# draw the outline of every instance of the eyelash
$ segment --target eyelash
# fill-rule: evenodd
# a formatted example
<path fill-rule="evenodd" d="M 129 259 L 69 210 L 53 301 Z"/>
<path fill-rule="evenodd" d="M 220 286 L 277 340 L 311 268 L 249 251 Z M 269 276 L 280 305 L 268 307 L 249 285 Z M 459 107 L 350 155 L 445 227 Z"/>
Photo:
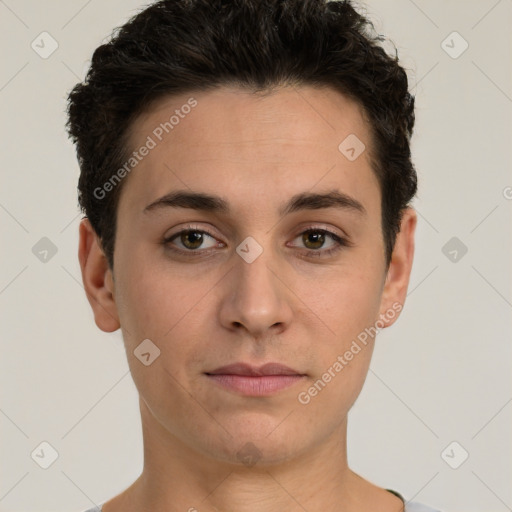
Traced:
<path fill-rule="evenodd" d="M 320 228 L 313 226 L 309 226 L 299 233 L 295 238 L 306 233 L 317 233 L 329 235 L 335 243 L 335 246 L 329 249 L 324 250 L 320 249 L 315 250 L 311 249 L 307 249 L 303 251 L 307 257 L 321 257 L 326 258 L 333 255 L 341 250 L 345 247 L 349 247 L 353 245 L 345 238 L 341 237 L 337 234 L 327 229 Z M 196 258 L 201 257 L 207 257 L 215 248 L 201 251 L 197 250 L 182 250 L 171 246 L 171 242 L 184 233 L 197 233 L 206 234 L 215 239 L 217 237 L 206 228 L 198 229 L 192 226 L 188 226 L 188 227 L 164 239 L 162 243 L 171 251 L 178 254 Z"/>

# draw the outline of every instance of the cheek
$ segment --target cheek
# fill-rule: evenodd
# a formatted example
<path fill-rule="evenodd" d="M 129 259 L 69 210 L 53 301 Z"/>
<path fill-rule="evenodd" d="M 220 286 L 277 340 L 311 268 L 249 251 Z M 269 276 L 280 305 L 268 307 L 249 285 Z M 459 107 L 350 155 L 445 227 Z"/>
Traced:
<path fill-rule="evenodd" d="M 175 330 L 180 328 L 181 323 L 191 315 L 194 316 L 194 305 L 200 301 L 203 294 L 198 286 L 193 286 L 189 281 L 185 283 L 182 279 L 166 275 L 158 275 L 154 272 L 149 271 L 138 274 L 135 268 L 124 281 L 124 285 L 119 292 L 121 307 L 120 315 L 121 323 L 129 332 L 155 340 L 162 340 Z"/>
<path fill-rule="evenodd" d="M 332 421 L 340 421 L 353 404 L 360 392 L 366 378 L 374 347 L 374 339 L 368 334 L 378 315 L 380 299 L 379 279 L 369 273 L 359 273 L 353 272 L 326 282 L 321 293 L 310 295 L 312 310 L 318 311 L 319 319 L 335 333 L 316 340 L 313 352 L 311 372 L 312 377 L 300 396 L 299 403 L 303 405 L 315 424 L 317 420 L 313 419 L 317 415 L 323 418 L 322 422 L 326 422 L 325 410 L 332 410 Z"/>
<path fill-rule="evenodd" d="M 135 246 L 131 256 L 118 263 L 120 287 L 116 287 L 116 298 L 126 349 L 133 354 L 133 350 L 145 339 L 151 339 L 160 350 L 160 363 L 173 373 L 182 374 L 196 351 L 202 352 L 209 330 L 207 323 L 210 313 L 215 309 L 210 291 L 218 281 L 218 276 L 211 272 L 198 276 L 197 271 L 181 272 L 162 257 L 158 258 Z"/>
<path fill-rule="evenodd" d="M 196 305 L 204 294 L 201 286 L 191 286 L 189 281 L 167 274 L 161 274 L 148 267 L 125 266 L 124 274 L 120 279 L 124 285 L 115 291 L 119 298 L 119 311 L 125 347 L 132 376 L 140 393 L 150 401 L 165 402 L 165 395 L 172 390 L 174 408 L 183 399 L 181 387 L 177 383 L 186 383 L 190 360 L 195 350 L 199 350 L 198 344 L 190 343 L 193 339 L 201 339 L 197 318 L 198 314 Z M 147 367 L 136 357 L 140 344 L 147 338 L 158 348 L 159 353 L 150 344 L 146 351 L 154 351 L 159 355 Z"/>
<path fill-rule="evenodd" d="M 306 299 L 307 303 L 318 316 L 336 335 L 337 340 L 347 340 L 347 336 L 355 335 L 369 325 L 373 323 L 378 315 L 381 295 L 380 276 L 377 272 L 372 271 L 371 267 L 362 265 L 347 265 L 328 274 L 316 280 L 314 291 L 303 287 L 299 293 Z"/>

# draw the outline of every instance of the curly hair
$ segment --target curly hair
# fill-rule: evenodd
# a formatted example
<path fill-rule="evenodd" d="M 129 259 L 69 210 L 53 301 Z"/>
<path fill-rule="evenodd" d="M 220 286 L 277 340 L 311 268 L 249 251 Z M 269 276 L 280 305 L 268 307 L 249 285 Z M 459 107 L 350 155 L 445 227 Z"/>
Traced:
<path fill-rule="evenodd" d="M 108 42 L 95 49 L 85 81 L 74 86 L 68 97 L 66 129 L 75 145 L 80 169 L 78 188 L 78 204 L 97 234 L 109 264 L 112 269 L 116 227 L 116 211 L 123 182 L 101 199 L 94 193 L 129 157 L 129 131 L 137 117 L 154 102 L 166 96 L 195 91 L 205 91 L 225 85 L 237 85 L 252 91 L 268 91 L 281 84 L 330 86 L 359 104 L 369 121 L 372 144 L 372 169 L 379 182 L 381 193 L 382 227 L 386 265 L 390 263 L 403 212 L 417 191 L 417 178 L 409 147 L 414 125 L 414 97 L 408 91 L 407 72 L 400 66 L 396 49 L 393 57 L 382 48 L 384 37 L 375 33 L 374 25 L 346 0 L 161 0 L 148 6 L 120 27 L 115 28 Z"/>

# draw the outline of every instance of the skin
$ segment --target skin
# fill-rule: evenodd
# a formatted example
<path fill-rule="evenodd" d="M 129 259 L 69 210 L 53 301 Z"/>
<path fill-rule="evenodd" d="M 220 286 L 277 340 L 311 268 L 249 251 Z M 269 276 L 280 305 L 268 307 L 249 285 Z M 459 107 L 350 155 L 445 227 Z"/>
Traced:
<path fill-rule="evenodd" d="M 389 317 L 394 304 L 404 305 L 413 260 L 416 213 L 410 208 L 405 211 L 390 266 L 386 269 L 381 225 L 380 188 L 368 159 L 372 147 L 368 125 L 358 105 L 332 89 L 283 87 L 264 97 L 232 87 L 162 99 L 132 125 L 131 144 L 138 149 L 155 128 L 193 95 L 199 104 L 130 172 L 120 196 L 113 271 L 109 268 L 98 239 L 86 218 L 81 222 L 79 255 L 84 285 L 99 328 L 109 333 L 121 327 L 129 365 L 139 393 L 144 442 L 144 468 L 139 478 L 127 489 L 104 505 L 103 512 L 162 511 L 291 511 L 403 511 L 402 500 L 353 472 L 347 465 L 347 414 L 364 385 L 374 345 L 374 338 L 307 404 L 300 404 L 297 394 L 311 387 L 364 330 L 382 318 L 386 328 L 400 316 Z M 217 386 L 204 373 L 239 360 L 258 366 L 270 361 L 279 362 L 307 375 L 300 382 L 269 397 L 248 397 Z M 302 210 L 280 217 L 277 209 L 293 195 L 303 192 L 323 192 L 335 189 L 349 195 L 364 205 L 365 215 L 346 209 Z M 143 213 L 145 206 L 177 188 L 215 194 L 230 202 L 230 215 L 180 208 L 159 208 Z M 215 238 L 206 235 L 196 251 L 211 251 L 207 257 L 177 256 L 169 247 L 188 251 L 179 237 L 166 245 L 162 239 L 188 227 L 191 222 L 196 230 L 209 229 Z M 308 228 L 330 229 L 353 244 L 327 257 L 307 256 L 307 251 L 325 251 L 337 244 L 327 235 L 323 246 L 301 234 Z M 352 132 L 367 148 L 355 161 L 349 161 L 337 147 Z M 234 250 L 249 235 L 264 249 L 257 259 L 248 264 Z M 150 339 L 162 353 L 147 367 L 133 353 L 143 339 Z M 257 462 L 250 467 L 236 456 L 248 442 L 258 448 Z"/>

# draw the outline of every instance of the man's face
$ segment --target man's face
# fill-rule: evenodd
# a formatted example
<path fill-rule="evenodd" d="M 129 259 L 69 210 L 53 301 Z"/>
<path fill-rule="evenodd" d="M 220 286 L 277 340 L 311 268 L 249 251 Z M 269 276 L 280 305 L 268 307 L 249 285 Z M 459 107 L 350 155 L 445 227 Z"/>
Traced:
<path fill-rule="evenodd" d="M 114 259 L 112 315 L 120 322 L 133 378 L 140 394 L 144 421 L 190 448 L 218 459 L 233 460 L 253 443 L 262 459 L 273 462 L 306 451 L 339 432 L 365 380 L 373 348 L 373 337 L 360 335 L 386 314 L 390 325 L 399 312 L 392 304 L 403 301 L 404 289 L 386 290 L 386 272 L 381 223 L 381 189 L 369 163 L 370 136 L 358 106 L 331 89 L 285 88 L 263 97 L 233 87 L 165 99 L 137 120 L 130 135 L 134 150 L 148 143 L 148 135 L 156 144 L 129 174 L 120 197 Z M 258 367 L 271 361 L 291 368 L 300 376 L 249 381 L 250 377 L 212 377 L 209 372 L 237 362 Z M 216 196 L 226 203 L 224 209 L 200 209 L 154 202 L 176 191 Z M 334 194 L 349 196 L 353 203 L 302 201 L 283 211 L 299 194 Z M 178 109 L 181 114 L 168 133 L 159 129 Z M 147 366 L 134 353 L 145 339 L 145 349 Z M 191 96 L 198 102 L 193 108 L 182 108 Z M 339 246 L 336 236 L 348 242 Z M 157 346 L 161 354 L 153 360 Z M 344 147 L 338 146 L 351 135 Z"/>

